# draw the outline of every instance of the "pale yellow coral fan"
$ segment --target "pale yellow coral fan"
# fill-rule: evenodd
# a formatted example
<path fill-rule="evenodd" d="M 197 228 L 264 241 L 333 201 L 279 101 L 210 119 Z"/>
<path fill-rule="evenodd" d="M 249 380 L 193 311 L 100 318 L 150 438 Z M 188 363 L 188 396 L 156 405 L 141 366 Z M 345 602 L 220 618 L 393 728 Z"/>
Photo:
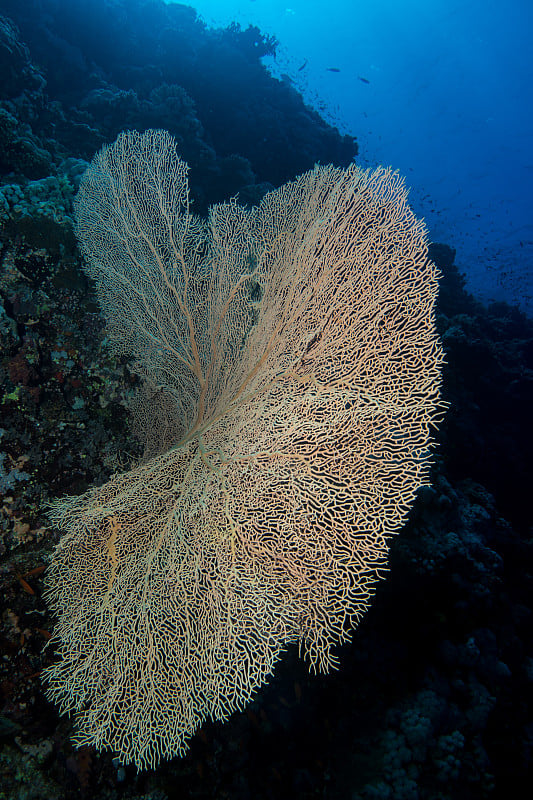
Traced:
<path fill-rule="evenodd" d="M 77 234 L 117 351 L 129 353 L 145 387 L 136 405 L 136 424 L 147 442 L 144 463 L 82 496 L 58 501 L 52 513 L 64 533 L 48 573 L 48 598 L 60 617 L 55 632 L 59 661 L 45 672 L 49 695 L 64 711 L 76 711 L 77 741 L 113 749 L 123 761 L 146 767 L 186 750 L 188 738 L 206 718 L 222 719 L 245 704 L 266 679 L 286 645 L 296 641 L 315 669 L 327 670 L 335 660 L 330 650 L 362 616 L 387 562 L 387 537 L 400 529 L 419 486 L 427 479 L 431 427 L 438 415 L 441 350 L 433 323 L 438 271 L 428 259 L 425 227 L 410 211 L 401 177 L 386 168 L 371 172 L 320 166 L 266 196 L 252 211 L 233 202 L 213 207 L 207 223 L 189 214 L 187 167 L 177 156 L 175 142 L 166 132 L 124 133 L 96 156 L 83 179 L 77 201 Z"/>

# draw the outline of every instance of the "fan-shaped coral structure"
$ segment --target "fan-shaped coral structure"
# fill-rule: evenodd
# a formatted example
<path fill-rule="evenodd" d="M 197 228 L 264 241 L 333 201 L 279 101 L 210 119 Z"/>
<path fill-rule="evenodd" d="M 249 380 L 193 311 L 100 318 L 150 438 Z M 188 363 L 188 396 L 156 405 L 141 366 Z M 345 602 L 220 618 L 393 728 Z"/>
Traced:
<path fill-rule="evenodd" d="M 144 463 L 82 496 L 57 502 L 53 517 L 66 532 L 57 549 L 48 579 L 48 598 L 60 616 L 56 632 L 59 661 L 45 672 L 50 696 L 65 710 L 77 711 L 78 741 L 112 748 L 122 760 L 144 767 L 186 750 L 186 741 L 205 718 L 222 719 L 245 704 L 268 676 L 284 648 L 296 641 L 315 669 L 326 670 L 336 661 L 330 650 L 362 616 L 387 562 L 387 538 L 400 529 L 419 486 L 427 480 L 431 426 L 438 416 L 441 351 L 433 321 L 438 272 L 428 257 L 424 224 L 411 214 L 401 177 L 387 169 L 317 167 L 266 196 L 258 207 L 248 210 L 233 202 L 213 207 L 206 222 L 189 214 L 187 166 L 177 157 L 175 140 L 163 131 L 126 132 L 96 156 L 83 179 L 77 201 L 77 234 L 117 351 L 129 353 L 144 388 L 135 405 L 136 423 L 146 436 Z"/>

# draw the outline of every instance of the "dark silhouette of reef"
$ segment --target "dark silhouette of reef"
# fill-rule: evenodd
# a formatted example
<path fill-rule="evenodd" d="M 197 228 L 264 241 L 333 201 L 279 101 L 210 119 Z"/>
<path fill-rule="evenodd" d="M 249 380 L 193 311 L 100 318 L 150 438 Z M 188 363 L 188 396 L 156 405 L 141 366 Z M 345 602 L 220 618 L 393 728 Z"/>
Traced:
<path fill-rule="evenodd" d="M 0 18 L 0 66 L 5 77 L 0 86 L 0 117 L 1 171 L 36 179 L 61 170 L 61 162 L 68 158 L 90 159 L 104 142 L 113 141 L 122 129 L 164 128 L 170 131 L 180 144 L 181 155 L 191 166 L 191 181 L 198 211 L 247 187 L 246 198 L 257 199 L 266 190 L 265 184 L 280 185 L 319 162 L 346 166 L 358 151 L 354 140 L 326 124 L 292 87 L 271 77 L 260 58 L 275 54 L 276 42 L 253 27 L 243 30 L 236 25 L 220 30 L 207 29 L 190 7 L 178 4 L 166 5 L 160 0 L 133 0 L 124 3 L 101 0 L 27 0 L 23 3 L 5 0 L 0 8 L 10 19 Z"/>
<path fill-rule="evenodd" d="M 445 245 L 434 244 L 430 246 L 430 256 L 441 269 L 443 276 L 440 284 L 438 325 L 446 353 L 444 376 L 446 397 L 450 406 L 440 432 L 450 474 L 456 480 L 473 477 L 493 493 L 505 516 L 525 534 L 531 527 L 530 488 L 533 484 L 533 469 L 531 457 L 533 450 L 533 429 L 530 418 L 533 405 L 533 321 L 517 308 L 505 303 L 493 303 L 486 307 L 465 290 L 465 280 L 454 265 L 455 250 Z"/>

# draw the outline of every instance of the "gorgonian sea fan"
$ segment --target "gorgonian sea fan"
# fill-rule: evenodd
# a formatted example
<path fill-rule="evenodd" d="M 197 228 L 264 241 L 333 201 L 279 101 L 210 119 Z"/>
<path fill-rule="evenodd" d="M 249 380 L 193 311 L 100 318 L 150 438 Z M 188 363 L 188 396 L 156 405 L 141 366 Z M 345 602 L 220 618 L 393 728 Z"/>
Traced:
<path fill-rule="evenodd" d="M 318 166 L 266 196 L 258 207 L 248 210 L 234 201 L 212 207 L 207 222 L 190 214 L 186 164 L 178 158 L 175 141 L 164 131 L 123 132 L 113 145 L 101 149 L 84 175 L 76 201 L 77 235 L 117 353 L 128 353 L 144 386 L 135 404 L 136 427 L 145 439 L 146 454 L 141 464 L 83 495 L 56 502 L 52 517 L 65 532 L 49 569 L 47 595 L 59 618 L 55 633 L 59 661 L 45 671 L 49 696 L 65 711 L 76 711 L 76 742 L 114 749 L 122 761 L 145 767 L 186 750 L 187 740 L 206 718 L 223 719 L 250 699 L 289 644 L 296 641 L 314 668 L 326 670 L 335 662 L 331 647 L 344 640 L 367 608 L 376 583 L 386 569 L 388 536 L 400 530 L 418 488 L 427 480 L 431 427 L 438 417 L 441 350 L 433 321 L 438 271 L 428 258 L 425 226 L 410 210 L 402 179 L 394 171 Z"/>

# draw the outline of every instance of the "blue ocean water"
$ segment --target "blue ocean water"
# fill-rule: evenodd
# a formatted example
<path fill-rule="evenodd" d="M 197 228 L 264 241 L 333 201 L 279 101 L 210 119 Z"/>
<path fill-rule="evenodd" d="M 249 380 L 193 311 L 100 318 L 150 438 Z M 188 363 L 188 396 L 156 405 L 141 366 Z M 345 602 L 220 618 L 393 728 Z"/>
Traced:
<path fill-rule="evenodd" d="M 533 105 L 531 98 L 533 71 L 530 42 L 533 31 L 533 4 L 524 0 L 510 0 L 505 4 L 491 0 L 410 0 L 400 3 L 395 0 L 327 0 L 195 0 L 193 5 L 208 24 L 226 25 L 233 21 L 255 25 L 280 41 L 276 58 L 266 59 L 275 75 L 291 81 L 321 113 L 358 139 L 360 164 L 390 164 L 406 175 L 415 211 L 426 218 L 432 240 L 445 242 L 456 249 L 456 265 L 467 276 L 469 288 L 482 299 L 507 299 L 531 311 L 533 304 L 533 216 L 530 187 L 533 174 Z"/>

